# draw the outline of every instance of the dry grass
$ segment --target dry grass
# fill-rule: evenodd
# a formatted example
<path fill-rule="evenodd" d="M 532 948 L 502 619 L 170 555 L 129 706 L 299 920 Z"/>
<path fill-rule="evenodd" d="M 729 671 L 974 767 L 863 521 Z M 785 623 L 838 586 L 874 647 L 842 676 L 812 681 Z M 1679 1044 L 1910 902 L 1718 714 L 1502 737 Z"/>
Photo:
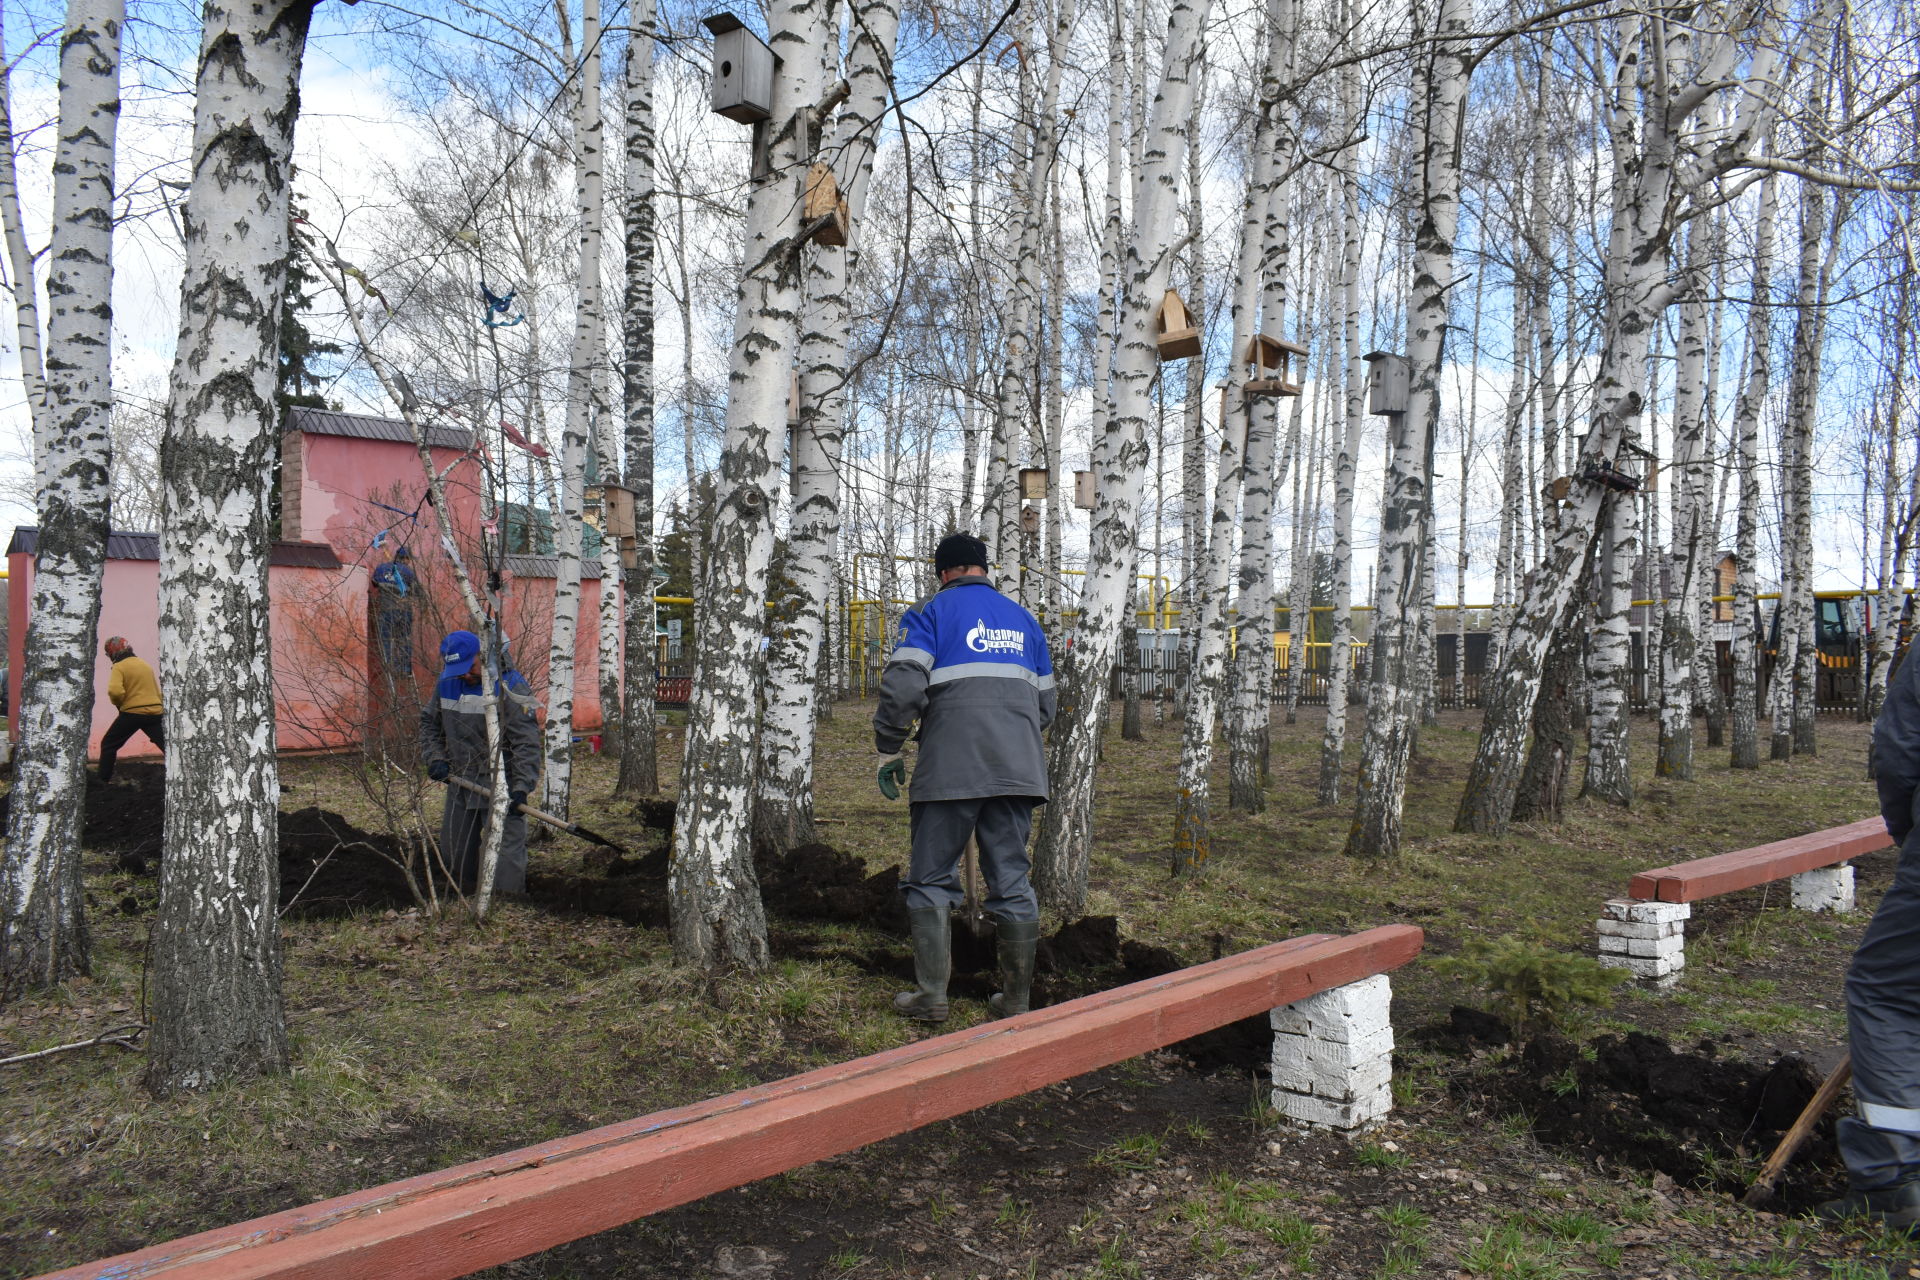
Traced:
<path fill-rule="evenodd" d="M 64 1055 L 0 1074 L 0 1275 L 23 1275 L 691 1100 L 903 1041 L 911 1033 L 883 1011 L 888 984 L 840 962 L 791 962 L 725 983 L 715 1004 L 705 984 L 673 966 L 665 934 L 508 903 L 488 928 L 395 914 L 286 925 L 286 997 L 297 1068 L 288 1076 L 160 1104 L 139 1090 L 140 1057 L 109 1050 Z M 1107 738 L 1091 908 L 1119 915 L 1125 933 L 1196 959 L 1306 931 L 1345 931 L 1398 920 L 1425 925 L 1440 952 L 1475 934 L 1527 933 L 1568 949 L 1585 948 L 1600 901 L 1621 891 L 1633 870 L 1856 820 L 1874 812 L 1862 726 L 1824 721 L 1822 755 L 1735 776 L 1713 752 L 1693 782 L 1653 784 L 1645 746 L 1635 754 L 1643 799 L 1632 813 L 1575 803 L 1559 828 L 1528 827 L 1498 841 L 1452 835 L 1448 827 L 1474 741 L 1474 720 L 1458 715 L 1425 734 L 1407 805 L 1407 849 L 1390 865 L 1359 864 L 1342 854 L 1349 810 L 1314 805 L 1320 716 L 1309 710 L 1296 727 L 1276 726 L 1268 811 L 1256 816 L 1216 812 L 1212 867 L 1198 883 L 1173 883 L 1166 870 L 1178 726 L 1151 727 L 1144 743 Z M 1814 931 L 1776 911 L 1745 907 L 1743 929 L 1718 933 L 1690 972 L 1684 1001 L 1633 997 L 1616 1016 L 1709 1031 L 1762 1022 L 1775 1034 L 1834 1034 L 1833 1010 L 1785 1010 L 1760 969 L 1781 956 L 1836 981 L 1853 925 L 1820 924 Z M 78 1038 L 139 1008 L 147 915 L 122 916 L 112 906 L 137 885 L 104 869 L 92 877 L 97 975 L 0 1012 L 0 1045 L 13 1052 Z M 906 806 L 882 800 L 872 784 L 867 706 L 843 703 L 822 730 L 817 804 L 824 838 L 876 864 L 905 861 Z M 289 761 L 287 808 L 321 804 L 364 826 L 377 821 L 336 761 Z M 609 802 L 614 762 L 586 756 L 579 767 L 577 818 L 638 848 L 648 837 L 624 806 Z M 1418 965 L 1400 983 L 1404 1020 L 1460 998 Z M 536 848 L 536 862 L 572 862 L 580 847 L 560 840 Z M 680 735 L 669 727 L 662 745 L 670 777 Z"/>

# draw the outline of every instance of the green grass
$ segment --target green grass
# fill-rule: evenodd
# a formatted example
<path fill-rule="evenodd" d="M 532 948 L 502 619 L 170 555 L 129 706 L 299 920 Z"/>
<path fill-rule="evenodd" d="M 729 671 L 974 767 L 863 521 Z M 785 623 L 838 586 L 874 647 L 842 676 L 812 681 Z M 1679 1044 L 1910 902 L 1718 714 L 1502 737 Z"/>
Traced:
<path fill-rule="evenodd" d="M 1355 1162 L 1366 1168 L 1389 1169 L 1398 1169 L 1406 1167 L 1410 1162 L 1410 1157 L 1404 1152 L 1387 1149 L 1379 1144 L 1369 1142 L 1360 1144 L 1355 1150 Z"/>
<path fill-rule="evenodd" d="M 893 983 L 851 961 L 900 942 L 852 925 L 781 923 L 782 938 L 811 950 L 712 984 L 675 966 L 667 933 L 505 901 L 490 926 L 377 914 L 342 921 L 285 923 L 285 995 L 296 1068 L 291 1074 L 158 1104 L 139 1088 L 139 1056 L 99 1051 L 10 1068 L 0 1099 L 0 1228 L 12 1264 L 26 1275 L 710 1096 L 734 1087 L 900 1045 L 919 1036 L 886 1009 Z M 1399 920 L 1422 924 L 1434 952 L 1524 929 L 1566 950 L 1587 948 L 1598 903 L 1619 893 L 1632 871 L 1855 820 L 1875 811 L 1861 727 L 1823 719 L 1821 754 L 1735 776 L 1719 752 L 1697 751 L 1697 779 L 1657 784 L 1666 797 L 1629 812 L 1573 801 L 1561 825 L 1522 824 L 1500 838 L 1456 835 L 1450 825 L 1475 742 L 1473 714 L 1448 713 L 1422 737 L 1407 796 L 1403 855 L 1390 863 L 1359 863 L 1343 853 L 1351 805 L 1318 806 L 1319 712 L 1307 708 L 1297 726 L 1275 725 L 1266 812 L 1212 811 L 1213 862 L 1200 880 L 1174 883 L 1166 874 L 1178 721 L 1136 743 L 1106 735 L 1089 907 L 1117 915 L 1123 935 L 1195 960 L 1310 931 L 1345 932 Z M 1833 1038 L 1844 1021 L 1836 1000 L 1816 1011 L 1760 964 L 1796 955 L 1825 966 L 1860 926 L 1769 909 L 1749 911 L 1674 995 L 1627 994 L 1605 1023 L 1714 1034 L 1743 1027 Z M 61 1044 L 139 1007 L 150 916 L 121 916 L 109 908 L 126 893 L 152 890 L 88 856 L 96 977 L 0 1009 L 0 1052 Z M 815 800 L 823 837 L 876 869 L 903 864 L 907 816 L 872 790 L 866 705 L 842 703 L 821 730 Z M 1210 1190 L 1219 1238 L 1256 1256 L 1329 1248 L 1318 1229 L 1240 1184 L 1231 1214 Z M 338 760 L 289 758 L 281 769 L 288 809 L 317 805 L 369 827 L 377 818 Z M 576 761 L 575 816 L 638 851 L 654 843 L 626 805 L 609 800 L 615 761 L 588 755 Z M 1395 1023 L 1409 1027 L 1441 1015 L 1458 994 L 1422 960 L 1394 974 Z M 1402 1074 L 1395 1096 L 1422 1109 L 1422 1156 L 1450 1122 L 1480 1138 L 1485 1124 L 1461 1120 L 1439 1076 Z M 1503 1228 L 1474 1246 L 1550 1276 L 1568 1244 L 1540 1229 Z M 1237 1143 L 1279 1122 L 1257 1081 L 1245 1106 L 1245 1127 L 1189 1122 L 1172 1133 L 1195 1142 Z M 1105 1169 L 1140 1173 L 1166 1157 L 1166 1137 L 1143 1133 L 1111 1144 Z M 560 840 L 535 847 L 535 870 L 577 869 L 580 849 Z M 1651 780 L 1650 736 L 1634 721 L 1636 777 Z M 673 785 L 681 728 L 663 731 L 662 776 Z M 1529 1118 L 1510 1116 L 1497 1133 L 1516 1145 L 1532 1142 Z M 830 1168 L 781 1184 L 803 1191 L 830 1185 Z M 1621 1221 L 1651 1218 L 1651 1205 L 1623 1204 Z M 1214 775 L 1224 796 L 1226 752 Z"/>

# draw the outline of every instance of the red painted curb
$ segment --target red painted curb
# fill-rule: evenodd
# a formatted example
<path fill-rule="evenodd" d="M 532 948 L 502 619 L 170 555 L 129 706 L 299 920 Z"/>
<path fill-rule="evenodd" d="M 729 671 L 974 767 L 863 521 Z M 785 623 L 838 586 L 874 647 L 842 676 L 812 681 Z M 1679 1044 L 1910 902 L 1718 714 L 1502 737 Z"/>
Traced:
<path fill-rule="evenodd" d="M 1064 1080 L 1304 997 L 1397 968 L 1417 955 L 1424 941 L 1420 929 L 1396 924 L 1345 937 L 1309 935 L 1012 1018 L 932 1038 L 761 1086 L 53 1273 L 42 1280 L 125 1280 L 158 1275 L 196 1280 L 449 1280 Z"/>

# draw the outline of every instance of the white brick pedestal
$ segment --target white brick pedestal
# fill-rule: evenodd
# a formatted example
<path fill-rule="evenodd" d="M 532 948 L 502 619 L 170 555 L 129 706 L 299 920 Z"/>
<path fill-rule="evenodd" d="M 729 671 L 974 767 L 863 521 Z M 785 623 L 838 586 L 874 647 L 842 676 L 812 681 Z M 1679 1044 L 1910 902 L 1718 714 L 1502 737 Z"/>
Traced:
<path fill-rule="evenodd" d="M 1684 921 L 1691 916 L 1690 904 L 1624 899 L 1608 900 L 1597 924 L 1599 960 L 1603 966 L 1629 969 L 1636 977 L 1670 984 L 1684 966 Z"/>
<path fill-rule="evenodd" d="M 1791 876 L 1791 902 L 1794 909 L 1815 912 L 1848 913 L 1854 910 L 1854 870 L 1850 863 L 1813 870 Z"/>
<path fill-rule="evenodd" d="M 1377 975 L 1271 1011 L 1274 1033 L 1273 1104 L 1290 1122 L 1307 1127 L 1352 1131 L 1375 1124 L 1392 1109 L 1390 1080 L 1393 1039 L 1390 1017 L 1391 987 L 1386 975 Z"/>

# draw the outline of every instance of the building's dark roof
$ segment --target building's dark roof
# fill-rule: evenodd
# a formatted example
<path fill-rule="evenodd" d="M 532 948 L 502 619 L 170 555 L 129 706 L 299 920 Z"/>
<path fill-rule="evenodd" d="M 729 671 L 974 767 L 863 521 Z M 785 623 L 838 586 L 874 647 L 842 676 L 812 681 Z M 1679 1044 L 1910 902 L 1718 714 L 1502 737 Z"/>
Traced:
<path fill-rule="evenodd" d="M 308 433 L 412 444 L 413 437 L 407 423 L 403 420 L 306 407 L 296 407 L 290 410 L 288 429 Z M 465 451 L 472 446 L 472 433 L 464 428 L 437 424 L 425 427 L 426 442 L 431 447 Z"/>
<path fill-rule="evenodd" d="M 270 564 L 275 566 L 337 569 L 341 563 L 330 546 L 318 543 L 281 541 L 271 545 Z M 108 559 L 159 561 L 159 533 L 110 531 L 108 536 L 107 555 Z M 37 526 L 16 526 L 6 554 L 35 554 L 37 547 Z"/>
<path fill-rule="evenodd" d="M 558 578 L 558 558 L 554 556 L 509 555 L 504 557 L 503 564 L 506 571 L 518 577 L 543 578 Z M 601 575 L 598 557 L 583 555 L 581 559 L 581 570 L 583 579 L 598 579 Z"/>

